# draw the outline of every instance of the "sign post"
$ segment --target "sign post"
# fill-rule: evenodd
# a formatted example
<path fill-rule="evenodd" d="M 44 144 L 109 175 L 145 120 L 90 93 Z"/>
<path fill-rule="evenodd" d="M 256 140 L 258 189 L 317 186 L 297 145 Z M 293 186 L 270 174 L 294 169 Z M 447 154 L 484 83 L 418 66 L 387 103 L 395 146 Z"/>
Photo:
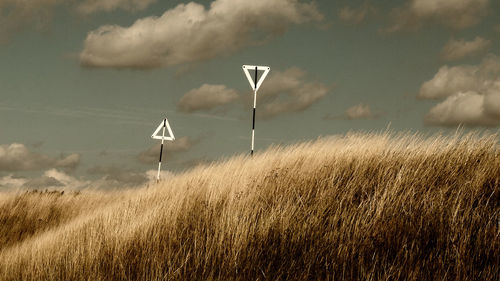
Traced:
<path fill-rule="evenodd" d="M 161 144 L 159 160 L 158 169 L 157 180 L 157 184 L 160 180 L 160 173 L 161 169 L 162 157 L 164 142 L 165 140 L 174 141 L 175 139 L 167 118 L 165 118 L 156 129 L 151 137 L 154 139 L 158 139 L 161 140 Z M 165 132 L 166 128 L 168 130 L 169 136 L 167 137 L 165 136 Z M 160 130 L 162 130 L 162 134 L 160 137 L 158 134 Z"/>
<path fill-rule="evenodd" d="M 260 87 L 270 71 L 270 67 L 266 66 L 261 66 L 243 65 L 243 69 L 250 84 L 254 92 L 253 114 L 252 123 L 252 128 L 251 151 L 251 156 L 253 156 L 254 148 L 255 129 L 256 107 L 257 92 Z M 258 71 L 264 71 L 262 77 L 261 75 L 260 80 L 258 76 Z M 254 72 L 255 75 L 253 79 L 250 71 Z"/>

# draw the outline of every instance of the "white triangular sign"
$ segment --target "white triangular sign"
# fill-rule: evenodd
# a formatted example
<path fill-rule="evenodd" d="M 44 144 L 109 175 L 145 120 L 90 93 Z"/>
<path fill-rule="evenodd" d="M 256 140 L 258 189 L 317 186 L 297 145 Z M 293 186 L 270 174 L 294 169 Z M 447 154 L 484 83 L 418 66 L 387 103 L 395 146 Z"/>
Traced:
<path fill-rule="evenodd" d="M 259 89 L 266 77 L 270 71 L 270 67 L 266 66 L 261 66 L 243 65 L 243 69 L 250 84 L 253 90 L 256 91 Z M 258 71 L 264 71 L 263 75 L 256 81 L 257 79 Z M 255 73 L 255 80 L 250 73 L 250 71 L 254 71 Z"/>
<path fill-rule="evenodd" d="M 167 118 L 165 118 L 160 124 L 151 137 L 154 139 L 163 140 L 167 140 L 171 141 L 175 140 L 175 138 L 170 126 Z M 166 128 L 168 132 L 168 136 L 160 135 L 158 135 L 159 133 L 163 128 Z M 165 131 L 161 132 L 164 133 L 164 132 Z"/>

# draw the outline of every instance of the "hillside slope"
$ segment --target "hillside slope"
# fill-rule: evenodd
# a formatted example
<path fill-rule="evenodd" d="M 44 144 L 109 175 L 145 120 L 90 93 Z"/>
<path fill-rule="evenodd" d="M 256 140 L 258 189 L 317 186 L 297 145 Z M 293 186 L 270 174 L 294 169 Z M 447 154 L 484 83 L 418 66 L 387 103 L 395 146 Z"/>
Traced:
<path fill-rule="evenodd" d="M 168 179 L 153 187 L 124 192 L 83 192 L 79 194 L 38 193 L 0 194 L 0 280 L 500 280 L 500 152 L 496 136 L 479 137 L 472 135 L 451 138 L 439 137 L 424 139 L 414 135 L 391 136 L 387 135 L 351 134 L 341 138 L 327 138 L 288 147 L 274 147 L 253 157 L 237 156 L 217 164 L 197 168 Z"/>

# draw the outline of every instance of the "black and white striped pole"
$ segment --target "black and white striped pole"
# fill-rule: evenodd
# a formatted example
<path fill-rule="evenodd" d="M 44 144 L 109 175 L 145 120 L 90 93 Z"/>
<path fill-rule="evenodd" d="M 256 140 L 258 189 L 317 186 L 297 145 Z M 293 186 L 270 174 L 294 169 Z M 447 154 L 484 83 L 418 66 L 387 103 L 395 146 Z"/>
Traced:
<path fill-rule="evenodd" d="M 252 128 L 251 151 L 251 155 L 252 157 L 254 152 L 255 130 L 256 108 L 256 102 L 258 89 L 259 89 L 269 72 L 271 67 L 263 66 L 259 66 L 243 65 L 243 69 L 252 88 L 254 92 L 253 114 L 252 123 Z M 258 76 L 258 71 L 264 71 L 262 77 L 261 75 L 260 80 Z M 255 73 L 253 80 L 250 71 Z"/>
<path fill-rule="evenodd" d="M 164 142 L 165 140 L 174 141 L 175 139 L 167 118 L 165 118 L 160 124 L 155 131 L 151 137 L 154 139 L 158 139 L 161 140 L 161 144 L 159 160 L 158 166 L 157 183 L 160 181 L 160 174 L 161 170 L 162 158 Z M 165 138 L 165 131 L 168 130 L 169 136 Z M 160 137 L 158 134 L 160 130 L 162 130 L 162 134 Z"/>

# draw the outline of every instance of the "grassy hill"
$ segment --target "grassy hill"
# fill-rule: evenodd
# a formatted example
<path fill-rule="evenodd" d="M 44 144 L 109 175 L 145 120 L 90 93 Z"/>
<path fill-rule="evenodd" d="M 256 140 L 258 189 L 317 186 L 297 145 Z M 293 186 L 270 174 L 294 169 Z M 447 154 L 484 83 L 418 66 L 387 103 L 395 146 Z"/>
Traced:
<path fill-rule="evenodd" d="M 237 156 L 222 162 L 197 168 L 147 188 L 124 192 L 38 193 L 0 194 L 0 280 L 500 280 L 500 150 L 497 136 L 434 137 L 426 139 L 413 135 L 351 134 L 340 138 L 327 138 L 286 147 L 274 147 L 253 157 Z"/>

